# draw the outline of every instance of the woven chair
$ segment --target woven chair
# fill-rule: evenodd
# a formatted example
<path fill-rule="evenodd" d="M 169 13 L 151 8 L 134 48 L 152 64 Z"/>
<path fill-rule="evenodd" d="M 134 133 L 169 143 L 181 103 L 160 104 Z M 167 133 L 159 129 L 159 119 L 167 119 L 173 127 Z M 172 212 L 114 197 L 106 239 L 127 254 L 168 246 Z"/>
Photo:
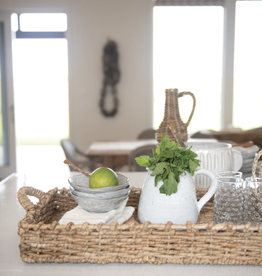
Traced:
<path fill-rule="evenodd" d="M 150 128 L 148 129 L 147 129 L 143 131 L 138 135 L 137 139 L 155 139 L 156 130 L 155 130 L 151 128 Z"/>
<path fill-rule="evenodd" d="M 78 149 L 71 139 L 62 139 L 61 142 L 61 147 L 63 148 L 66 158 L 72 163 L 83 170 L 86 169 L 90 170 L 91 168 L 91 163 L 90 159 L 85 156 L 84 152 Z M 70 171 L 75 171 L 70 165 L 69 167 Z"/>
<path fill-rule="evenodd" d="M 220 141 L 232 141 L 236 143 L 245 143 L 249 141 L 251 141 L 256 145 L 262 149 L 262 127 L 258 127 L 260 128 L 256 128 L 243 131 L 242 130 L 234 131 L 226 130 L 222 131 L 206 130 L 202 130 L 193 134 L 190 138 L 203 138 L 207 139 L 208 138 L 212 138 L 216 139 Z"/>
<path fill-rule="evenodd" d="M 129 154 L 128 159 L 129 163 L 132 168 L 133 171 L 146 171 L 146 169 L 147 168 L 139 166 L 135 160 L 135 158 L 140 156 L 145 155 L 152 157 L 153 155 L 152 149 L 156 149 L 156 145 L 146 145 L 144 146 L 139 147 L 134 150 Z"/>

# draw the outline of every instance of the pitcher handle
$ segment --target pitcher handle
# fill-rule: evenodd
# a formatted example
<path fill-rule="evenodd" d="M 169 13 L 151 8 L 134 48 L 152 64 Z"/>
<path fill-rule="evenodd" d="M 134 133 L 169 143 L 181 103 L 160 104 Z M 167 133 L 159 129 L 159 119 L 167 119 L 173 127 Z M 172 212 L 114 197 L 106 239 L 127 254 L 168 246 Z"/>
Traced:
<path fill-rule="evenodd" d="M 186 91 L 178 93 L 178 97 L 183 97 L 185 95 L 190 95 L 193 99 L 193 105 L 192 110 L 189 117 L 187 122 L 185 123 L 187 127 L 188 127 L 192 119 L 195 109 L 196 105 L 196 101 L 195 97 L 193 93 L 188 91 Z"/>
<path fill-rule="evenodd" d="M 205 169 L 200 169 L 195 172 L 195 175 L 203 174 L 208 176 L 211 180 L 211 185 L 207 193 L 197 202 L 197 207 L 199 213 L 200 211 L 206 202 L 213 196 L 217 189 L 217 182 L 214 174 L 211 172 Z"/>

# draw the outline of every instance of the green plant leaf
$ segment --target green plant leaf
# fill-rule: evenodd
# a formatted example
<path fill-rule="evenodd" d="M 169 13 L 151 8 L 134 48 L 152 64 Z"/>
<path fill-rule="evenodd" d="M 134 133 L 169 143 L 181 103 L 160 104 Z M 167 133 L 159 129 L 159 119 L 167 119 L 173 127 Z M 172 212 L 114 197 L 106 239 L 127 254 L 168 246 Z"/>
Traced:
<path fill-rule="evenodd" d="M 165 158 L 173 158 L 174 156 L 174 155 L 173 151 L 166 149 L 166 150 L 162 152 L 162 156 Z"/>
<path fill-rule="evenodd" d="M 171 149 L 177 146 L 178 147 L 179 147 L 179 143 L 177 143 L 174 141 L 168 141 L 167 146 L 168 149 Z"/>
<path fill-rule="evenodd" d="M 135 159 L 137 163 L 141 166 L 145 167 L 149 167 L 150 165 L 150 160 L 149 162 L 150 157 L 148 156 L 139 156 L 141 157 L 136 157 Z"/>
<path fill-rule="evenodd" d="M 167 179 L 165 180 L 164 181 L 164 185 L 165 193 L 168 195 L 172 195 L 170 194 L 175 193 L 177 192 L 177 188 L 178 184 L 173 173 L 174 172 L 170 172 L 170 173 Z"/>
<path fill-rule="evenodd" d="M 190 159 L 189 161 L 189 165 L 190 171 L 194 173 L 194 172 L 199 165 L 195 162 Z"/>
<path fill-rule="evenodd" d="M 162 178 L 162 175 L 160 174 L 156 176 L 155 177 L 155 186 L 157 186 L 158 180 L 159 182 Z"/>
<path fill-rule="evenodd" d="M 160 154 L 160 147 L 157 147 L 155 151 L 157 153 L 155 154 Z"/>
<path fill-rule="evenodd" d="M 148 167 L 151 171 L 155 171 L 154 170 L 156 166 L 156 164 L 154 164 Z"/>
<path fill-rule="evenodd" d="M 161 174 L 163 173 L 165 168 L 167 167 L 167 163 L 165 162 L 160 162 L 162 163 L 158 163 L 155 168 L 151 175 L 151 176 L 155 176 L 156 175 Z"/>
<path fill-rule="evenodd" d="M 168 148 L 169 139 L 166 139 L 165 135 L 164 133 L 161 139 L 160 151 L 163 151 Z"/>
<path fill-rule="evenodd" d="M 159 188 L 160 193 L 162 193 L 166 194 L 164 184 Z"/>
<path fill-rule="evenodd" d="M 169 171 L 167 170 L 166 169 L 162 175 L 162 180 L 165 180 L 167 177 L 168 179 Z"/>

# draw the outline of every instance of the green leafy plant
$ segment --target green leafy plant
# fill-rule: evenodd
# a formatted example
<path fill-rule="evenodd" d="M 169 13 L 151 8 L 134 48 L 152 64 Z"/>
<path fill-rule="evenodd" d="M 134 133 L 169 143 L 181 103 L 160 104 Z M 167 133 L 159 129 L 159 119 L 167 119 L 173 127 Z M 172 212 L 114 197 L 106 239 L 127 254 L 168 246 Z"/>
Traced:
<path fill-rule="evenodd" d="M 179 146 L 179 142 L 170 141 L 163 133 L 160 146 L 156 148 L 156 150 L 153 149 L 153 157 L 146 156 L 142 156 L 135 158 L 136 161 L 140 166 L 147 167 L 152 171 L 151 176 L 155 176 L 155 186 L 157 186 L 158 181 L 163 180 L 163 185 L 159 189 L 160 193 L 163 193 L 167 195 L 170 195 L 177 192 L 178 184 L 180 180 L 180 175 L 187 172 L 194 176 L 195 171 L 200 164 L 200 160 L 196 159 L 197 154 L 191 150 L 191 148 L 184 147 L 180 148 Z"/>

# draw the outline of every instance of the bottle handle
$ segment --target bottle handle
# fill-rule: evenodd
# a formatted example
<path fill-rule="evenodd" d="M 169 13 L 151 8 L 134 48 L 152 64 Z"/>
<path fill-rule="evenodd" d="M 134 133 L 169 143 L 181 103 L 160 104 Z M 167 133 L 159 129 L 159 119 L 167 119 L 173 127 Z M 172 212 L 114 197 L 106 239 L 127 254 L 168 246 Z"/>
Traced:
<path fill-rule="evenodd" d="M 205 169 L 200 169 L 195 172 L 195 176 L 201 174 L 203 174 L 207 176 L 211 179 L 211 185 L 207 193 L 197 202 L 197 206 L 198 212 L 199 213 L 202 208 L 207 201 L 213 196 L 217 189 L 217 182 L 214 174 L 211 172 Z"/>
<path fill-rule="evenodd" d="M 262 148 L 257 154 L 253 162 L 252 171 L 252 176 L 254 180 L 256 177 L 255 171 L 256 169 L 257 163 L 259 159 L 262 155 Z M 260 172 L 258 176 L 259 178 L 262 177 L 261 175 L 260 177 Z"/>
<path fill-rule="evenodd" d="M 196 99 L 193 93 L 188 91 L 186 91 L 178 93 L 178 97 L 183 97 L 185 95 L 190 95 L 193 99 L 193 105 L 192 110 L 189 117 L 187 122 L 185 123 L 187 127 L 188 127 L 192 119 L 195 109 L 196 103 Z"/>

